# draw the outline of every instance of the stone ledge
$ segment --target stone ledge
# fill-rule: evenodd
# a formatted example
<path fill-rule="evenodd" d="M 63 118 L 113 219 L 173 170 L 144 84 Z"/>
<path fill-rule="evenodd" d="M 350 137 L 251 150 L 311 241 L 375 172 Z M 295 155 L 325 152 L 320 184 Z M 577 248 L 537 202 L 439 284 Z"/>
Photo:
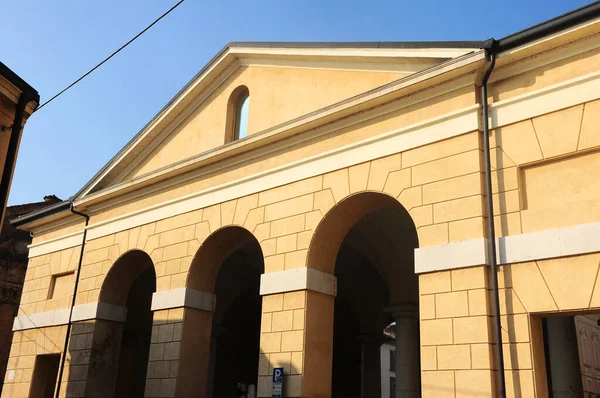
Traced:
<path fill-rule="evenodd" d="M 262 274 L 261 276 L 260 295 L 265 295 L 289 292 L 303 290 L 310 290 L 329 295 L 336 296 L 337 292 L 337 278 L 333 275 L 311 268 L 298 268 L 290 270 L 278 272 Z"/>
<path fill-rule="evenodd" d="M 600 223 L 590 223 L 571 226 L 497 238 L 497 259 L 499 264 L 508 264 L 600 252 Z M 475 266 L 488 264 L 487 253 L 487 238 L 478 238 L 465 241 L 436 246 L 415 249 L 415 274 Z"/>
<path fill-rule="evenodd" d="M 127 308 L 120 306 L 104 303 L 91 303 L 87 304 L 74 306 L 70 322 L 74 322 L 87 320 L 100 319 L 118 322 L 125 322 L 126 318 Z M 23 315 L 15 317 L 13 324 L 13 331 L 32 329 L 64 325 L 69 323 L 70 308 L 52 311 Z"/>
<path fill-rule="evenodd" d="M 68 324 L 70 309 L 61 309 L 53 311 L 44 312 L 27 315 L 16 316 L 13 323 L 13 331 L 25 330 L 30 329 L 63 325 Z"/>
<path fill-rule="evenodd" d="M 216 304 L 216 295 L 210 293 L 188 288 L 179 288 L 166 291 L 155 292 L 152 297 L 152 303 L 151 307 L 152 311 L 170 309 L 184 307 L 188 307 L 211 312 L 214 312 Z"/>
<path fill-rule="evenodd" d="M 90 304 L 77 305 L 73 307 L 72 322 L 96 319 L 100 319 L 118 322 L 126 322 L 127 309 L 126 307 L 104 303 L 88 303 Z"/>

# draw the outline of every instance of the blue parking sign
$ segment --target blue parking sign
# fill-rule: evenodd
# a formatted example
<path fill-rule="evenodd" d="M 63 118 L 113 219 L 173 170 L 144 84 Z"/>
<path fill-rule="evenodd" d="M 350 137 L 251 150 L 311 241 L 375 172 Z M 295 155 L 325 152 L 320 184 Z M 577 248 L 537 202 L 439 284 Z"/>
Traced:
<path fill-rule="evenodd" d="M 283 398 L 283 393 L 284 371 L 284 367 L 274 368 L 273 371 L 272 395 L 272 398 Z"/>

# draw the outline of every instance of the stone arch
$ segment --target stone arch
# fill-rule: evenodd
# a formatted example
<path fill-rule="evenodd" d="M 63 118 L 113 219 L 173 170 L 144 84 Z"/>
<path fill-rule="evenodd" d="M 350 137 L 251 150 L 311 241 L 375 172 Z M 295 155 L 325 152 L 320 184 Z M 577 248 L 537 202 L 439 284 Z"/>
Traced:
<path fill-rule="evenodd" d="M 307 256 L 307 267 L 333 274 L 337 253 L 342 242 L 352 227 L 363 217 L 369 214 L 382 209 L 396 209 L 398 213 L 407 223 L 407 229 L 415 232 L 411 238 L 415 241 L 415 247 L 419 246 L 415 223 L 406 208 L 395 198 L 385 193 L 376 191 L 362 191 L 349 195 L 340 201 L 325 213 L 315 229 L 310 244 Z"/>
<path fill-rule="evenodd" d="M 209 235 L 202 243 L 196 252 L 191 263 L 187 278 L 186 285 L 189 288 L 209 293 L 214 293 L 216 281 L 221 266 L 231 254 L 245 245 L 255 243 L 260 247 L 256 238 L 252 233 L 243 227 L 236 225 L 228 225 L 220 228 Z"/>
<path fill-rule="evenodd" d="M 151 268 L 154 274 L 154 265 L 152 260 L 148 254 L 141 250 L 134 249 L 127 251 L 118 258 L 107 272 L 101 287 L 99 297 L 99 302 L 102 303 L 125 306 L 129 289 L 135 281 L 142 273 Z"/>
<path fill-rule="evenodd" d="M 156 275 L 153 262 L 148 254 L 140 250 L 129 250 L 119 257 L 110 268 L 103 281 L 99 295 L 99 300 L 96 304 L 87 381 L 85 389 L 85 396 L 96 397 L 108 396 L 121 397 L 143 395 L 145 385 L 152 331 L 152 315 L 151 306 L 152 296 L 156 289 Z"/>
<path fill-rule="evenodd" d="M 238 383 L 257 385 L 261 306 L 262 301 L 259 294 L 260 278 L 264 271 L 264 260 L 262 250 L 258 240 L 249 230 L 237 225 L 228 225 L 217 229 L 205 238 L 192 259 L 186 282 L 186 288 L 194 294 L 212 298 L 213 305 L 212 310 L 191 308 L 185 310 L 180 368 L 192 368 L 201 370 L 202 376 L 192 375 L 193 379 L 186 382 L 196 396 L 235 396 Z"/>
<path fill-rule="evenodd" d="M 367 396 L 377 396 L 381 395 L 380 347 L 385 340 L 384 331 L 391 323 L 398 330 L 396 344 L 396 360 L 401 380 L 399 387 L 416 395 L 420 389 L 418 313 L 418 277 L 414 271 L 414 250 L 419 244 L 416 225 L 408 211 L 395 197 L 376 191 L 360 191 L 345 197 L 327 211 L 314 230 L 307 255 L 307 267 L 333 275 L 337 278 L 337 295 L 334 300 L 333 329 L 331 345 L 332 397 L 354 397 L 362 388 Z M 349 383 L 346 374 L 354 374 Z M 311 360 L 308 351 L 306 360 Z"/>

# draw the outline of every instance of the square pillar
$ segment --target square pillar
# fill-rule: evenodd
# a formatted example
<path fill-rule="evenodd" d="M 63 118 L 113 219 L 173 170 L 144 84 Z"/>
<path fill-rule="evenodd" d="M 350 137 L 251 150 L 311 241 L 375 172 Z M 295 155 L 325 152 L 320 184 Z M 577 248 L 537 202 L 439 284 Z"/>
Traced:
<path fill-rule="evenodd" d="M 204 397 L 209 383 L 208 377 L 210 360 L 212 321 L 216 299 L 213 294 L 185 288 L 159 292 L 153 294 L 152 308 L 154 315 L 145 392 L 145 398 L 177 397 L 181 398 Z"/>
<path fill-rule="evenodd" d="M 273 368 L 284 367 L 284 397 L 322 398 L 331 396 L 333 343 L 334 299 L 336 291 L 335 276 L 313 269 L 302 268 L 294 270 L 263 274 L 261 280 L 261 293 L 263 297 L 258 385 L 257 397 L 271 397 Z"/>
<path fill-rule="evenodd" d="M 125 307 L 104 303 L 89 303 L 73 307 L 72 318 L 72 324 L 65 367 L 61 382 L 60 397 L 102 397 L 115 395 L 118 372 L 118 366 L 123 328 L 127 311 Z"/>

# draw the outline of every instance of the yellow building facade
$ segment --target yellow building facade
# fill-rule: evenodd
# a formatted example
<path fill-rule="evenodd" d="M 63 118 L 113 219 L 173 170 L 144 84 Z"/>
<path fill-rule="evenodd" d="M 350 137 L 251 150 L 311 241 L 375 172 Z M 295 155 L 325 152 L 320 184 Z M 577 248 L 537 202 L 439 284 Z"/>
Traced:
<path fill-rule="evenodd" d="M 284 368 L 284 397 L 380 397 L 379 348 L 385 327 L 396 322 L 396 397 L 501 397 L 503 384 L 509 397 L 545 397 L 569 384 L 582 373 L 554 372 L 557 355 L 570 348 L 552 339 L 578 315 L 591 315 L 600 310 L 600 178 L 600 9 L 598 3 L 498 41 L 446 43 L 233 43 L 216 56 L 164 109 L 71 200 L 14 222 L 33 233 L 29 264 L 2 397 L 46 397 L 54 394 L 71 397 L 228 397 L 248 388 L 250 396 L 271 397 L 273 368 Z M 486 179 L 491 178 L 493 221 L 488 216 Z M 490 256 L 489 222 L 494 221 L 496 253 Z M 499 361 L 496 319 L 501 323 L 503 361 Z M 489 125 L 489 148 L 483 136 Z"/>

